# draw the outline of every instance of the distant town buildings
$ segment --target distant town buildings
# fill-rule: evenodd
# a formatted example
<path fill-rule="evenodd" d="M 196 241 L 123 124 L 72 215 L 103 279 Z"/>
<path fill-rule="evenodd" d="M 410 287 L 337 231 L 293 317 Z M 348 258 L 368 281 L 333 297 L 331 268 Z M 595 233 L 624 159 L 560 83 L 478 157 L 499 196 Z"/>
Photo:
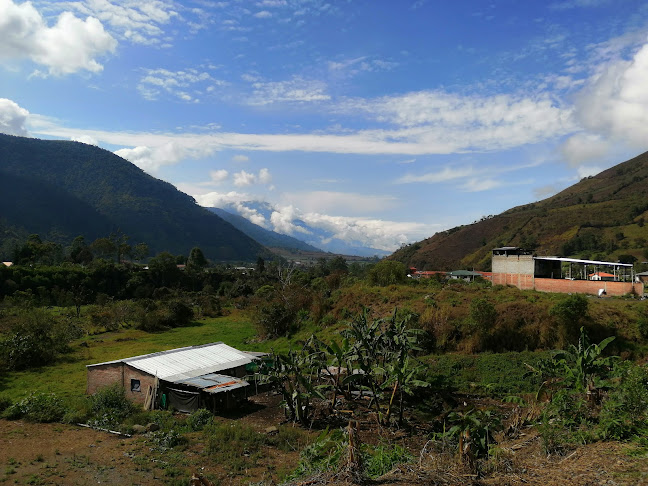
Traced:
<path fill-rule="evenodd" d="M 534 255 L 531 251 L 517 247 L 501 247 L 492 250 L 492 283 L 502 285 L 512 285 L 524 290 L 534 290 L 546 292 L 569 293 L 582 293 L 596 295 L 606 294 L 614 297 L 633 293 L 643 296 L 643 284 L 636 281 L 632 264 Z"/>

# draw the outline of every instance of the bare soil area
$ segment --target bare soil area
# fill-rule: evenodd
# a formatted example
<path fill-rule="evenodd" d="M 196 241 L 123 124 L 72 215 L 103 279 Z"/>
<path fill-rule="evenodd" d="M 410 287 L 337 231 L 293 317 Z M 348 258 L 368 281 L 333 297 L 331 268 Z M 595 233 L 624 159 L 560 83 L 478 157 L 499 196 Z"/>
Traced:
<path fill-rule="evenodd" d="M 247 470 L 232 471 L 228 464 L 219 464 L 206 454 L 201 432 L 188 434 L 189 445 L 166 450 L 157 450 L 148 434 L 128 438 L 72 425 L 30 423 L 0 420 L 0 483 L 58 485 L 115 484 L 141 485 L 180 484 L 188 485 L 192 473 L 199 473 L 220 485 L 263 484 L 278 484 L 298 463 L 299 451 L 284 451 L 268 446 Z M 486 465 L 481 476 L 476 475 L 466 467 L 458 464 L 454 454 L 434 448 L 424 433 L 388 430 L 373 426 L 371 421 L 364 421 L 359 430 L 359 439 L 372 444 L 380 440 L 398 443 L 408 449 L 416 459 L 412 464 L 403 465 L 370 484 L 393 485 L 420 484 L 505 486 L 512 485 L 536 485 L 540 486 L 585 485 L 648 485 L 648 452 L 634 445 L 611 442 L 590 444 L 578 447 L 560 456 L 547 457 L 542 451 L 541 440 L 533 428 L 527 428 L 514 439 L 500 439 L 498 446 L 499 454 Z M 278 397 L 259 396 L 245 408 L 215 420 L 226 423 L 241 422 L 262 433 L 283 421 L 283 414 L 278 406 Z M 318 484 L 350 484 L 349 476 L 337 471 L 327 471 L 315 477 L 304 478 L 293 483 L 305 486 L 314 486 Z M 307 433 L 314 438 L 320 431 L 313 430 Z"/>

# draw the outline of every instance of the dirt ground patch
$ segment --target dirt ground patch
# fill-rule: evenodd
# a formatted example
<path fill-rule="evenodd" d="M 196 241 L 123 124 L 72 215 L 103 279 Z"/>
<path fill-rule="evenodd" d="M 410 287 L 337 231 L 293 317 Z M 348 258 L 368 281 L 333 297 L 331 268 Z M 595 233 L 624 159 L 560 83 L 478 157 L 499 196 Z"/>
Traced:
<path fill-rule="evenodd" d="M 231 464 L 218 463 L 206 453 L 206 446 L 202 432 L 187 433 L 188 445 L 165 450 L 156 449 L 150 435 L 123 437 L 74 425 L 42 424 L 0 420 L 0 484 L 84 485 L 89 484 L 170 485 L 188 485 L 192 473 L 201 473 L 218 485 L 276 484 L 298 465 L 299 451 L 267 446 L 246 462 L 249 466 L 233 470 Z M 648 456 L 646 450 L 633 445 L 613 442 L 597 443 L 580 446 L 562 456 L 547 457 L 542 451 L 540 439 L 531 427 L 514 439 L 500 441 L 498 447 L 500 452 L 486 467 L 482 478 L 458 464 L 453 454 L 430 446 L 428 435 L 421 431 L 396 431 L 372 426 L 373 421 L 365 421 L 359 429 L 360 440 L 369 443 L 382 442 L 397 443 L 407 448 L 415 459 L 411 464 L 403 465 L 370 484 L 393 485 L 421 484 L 502 486 L 523 485 L 551 486 L 566 485 L 601 485 L 612 486 L 648 485 Z M 217 417 L 216 422 L 222 424 L 242 423 L 263 434 L 283 421 L 284 415 L 278 406 L 279 396 L 260 395 L 242 408 L 226 416 Z M 314 486 L 318 484 L 346 484 L 348 478 L 335 471 L 327 471 L 318 476 L 299 480 L 295 484 Z M 320 432 L 300 429 L 299 433 L 312 439 Z"/>

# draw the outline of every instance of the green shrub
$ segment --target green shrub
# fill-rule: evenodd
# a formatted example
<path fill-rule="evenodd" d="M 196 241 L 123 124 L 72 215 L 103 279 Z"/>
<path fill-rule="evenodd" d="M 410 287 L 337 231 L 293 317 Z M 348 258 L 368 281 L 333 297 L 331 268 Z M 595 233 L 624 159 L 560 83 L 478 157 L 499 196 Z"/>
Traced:
<path fill-rule="evenodd" d="M 541 440 L 541 445 L 543 452 L 547 455 L 563 455 L 574 446 L 570 436 L 570 432 L 564 428 L 559 424 L 546 422 L 544 421 L 538 428 Z"/>
<path fill-rule="evenodd" d="M 371 285 L 382 286 L 386 286 L 395 284 L 404 283 L 407 281 L 407 270 L 405 265 L 400 262 L 392 260 L 384 260 L 378 263 L 377 263 L 369 270 L 367 278 Z"/>
<path fill-rule="evenodd" d="M 167 410 L 154 410 L 147 413 L 148 422 L 157 424 L 161 430 L 169 430 L 176 426 L 176 421 L 174 417 L 172 412 Z"/>
<path fill-rule="evenodd" d="M 348 442 L 341 430 L 336 430 L 330 433 L 326 430 L 315 441 L 301 451 L 299 464 L 295 471 L 290 475 L 288 479 L 295 479 L 300 477 L 312 475 L 324 471 L 333 470 L 337 469 L 341 459 L 346 451 Z"/>
<path fill-rule="evenodd" d="M 363 460 L 364 470 L 368 478 L 373 479 L 377 478 L 391 471 L 396 465 L 406 463 L 412 461 L 413 457 L 408 451 L 398 444 L 391 445 L 381 444 L 374 447 L 368 446 L 363 447 Z"/>
<path fill-rule="evenodd" d="M 605 439 L 623 440 L 638 435 L 645 435 L 648 431 L 648 368 L 630 363 L 620 368 L 621 380 L 603 404 L 599 419 L 599 428 L 601 437 Z"/>
<path fill-rule="evenodd" d="M 91 402 L 89 397 L 82 396 L 84 397 L 78 397 L 67 400 L 68 405 L 68 409 L 61 421 L 68 424 L 86 423 L 91 415 Z"/>
<path fill-rule="evenodd" d="M 293 329 L 297 318 L 297 311 L 293 308 L 280 300 L 275 300 L 268 303 L 261 305 L 257 308 L 253 318 L 255 324 L 263 336 L 270 338 L 280 337 L 288 335 Z"/>
<path fill-rule="evenodd" d="M 160 430 L 153 433 L 152 438 L 153 442 L 161 449 L 170 449 L 180 445 L 183 445 L 187 443 L 187 439 L 175 429 L 173 429 L 166 431 Z"/>
<path fill-rule="evenodd" d="M 235 422 L 231 424 L 214 424 L 206 427 L 205 432 L 207 447 L 207 453 L 214 458 L 215 461 L 222 464 L 227 464 L 230 469 L 234 471 L 240 471 L 254 464 L 259 457 L 262 447 L 266 445 L 266 436 L 255 431 L 252 427 Z"/>
<path fill-rule="evenodd" d="M 152 301 L 146 302 L 146 308 L 141 308 L 137 320 L 137 327 L 142 330 L 149 332 L 156 332 L 188 325 L 194 316 L 192 308 L 179 299 L 172 299 L 157 303 Z"/>
<path fill-rule="evenodd" d="M 4 412 L 8 407 L 12 405 L 13 401 L 9 398 L 4 396 L 0 396 L 0 413 Z"/>
<path fill-rule="evenodd" d="M 4 413 L 4 417 L 11 420 L 22 419 L 32 422 L 45 423 L 61 421 L 68 410 L 60 399 L 55 394 L 37 393 L 32 393 L 27 397 L 9 406 Z"/>
<path fill-rule="evenodd" d="M 288 452 L 301 450 L 309 440 L 308 441 L 308 436 L 303 430 L 303 429 L 291 426 L 279 426 L 277 435 L 268 436 L 268 443 L 276 447 L 283 452 Z"/>
<path fill-rule="evenodd" d="M 545 409 L 543 422 L 553 421 L 555 423 L 560 423 L 563 428 L 573 430 L 589 422 L 591 418 L 591 414 L 586 402 L 581 394 L 572 390 L 563 389 L 556 392 Z"/>
<path fill-rule="evenodd" d="M 70 341 L 82 335 L 82 330 L 74 324 L 69 322 L 59 322 L 47 311 L 40 309 L 32 309 L 17 317 L 17 321 L 10 333 L 0 344 L 0 358 L 10 370 L 21 370 L 51 364 L 58 355 L 69 351 L 68 345 Z"/>
<path fill-rule="evenodd" d="M 113 427 L 121 423 L 125 418 L 139 410 L 137 406 L 126 398 L 124 388 L 118 385 L 112 385 L 99 390 L 90 398 L 91 402 L 91 412 L 94 418 L 94 425 L 102 427 Z"/>
<path fill-rule="evenodd" d="M 213 413 L 206 409 L 199 409 L 194 412 L 187 418 L 186 423 L 189 429 L 193 431 L 198 431 L 203 430 L 205 426 L 209 425 L 213 420 Z"/>

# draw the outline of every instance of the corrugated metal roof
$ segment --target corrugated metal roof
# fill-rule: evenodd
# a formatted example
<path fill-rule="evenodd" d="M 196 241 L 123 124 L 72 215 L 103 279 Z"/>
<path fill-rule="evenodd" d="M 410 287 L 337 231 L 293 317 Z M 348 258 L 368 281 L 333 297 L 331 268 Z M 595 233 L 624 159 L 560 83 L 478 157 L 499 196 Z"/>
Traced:
<path fill-rule="evenodd" d="M 181 348 L 108 362 L 95 364 L 88 367 L 118 363 L 123 363 L 167 381 L 179 381 L 242 366 L 251 363 L 256 356 L 236 349 L 221 342 L 203 345 Z"/>
<path fill-rule="evenodd" d="M 174 383 L 187 385 L 201 389 L 206 392 L 214 394 L 248 386 L 250 385 L 245 381 L 234 377 L 212 373 L 210 374 L 202 375 L 197 377 L 184 380 L 175 381 Z"/>
<path fill-rule="evenodd" d="M 452 271 L 447 273 L 448 275 L 453 276 L 481 276 L 481 274 L 477 272 L 473 271 L 461 270 L 455 270 L 457 271 Z"/>

